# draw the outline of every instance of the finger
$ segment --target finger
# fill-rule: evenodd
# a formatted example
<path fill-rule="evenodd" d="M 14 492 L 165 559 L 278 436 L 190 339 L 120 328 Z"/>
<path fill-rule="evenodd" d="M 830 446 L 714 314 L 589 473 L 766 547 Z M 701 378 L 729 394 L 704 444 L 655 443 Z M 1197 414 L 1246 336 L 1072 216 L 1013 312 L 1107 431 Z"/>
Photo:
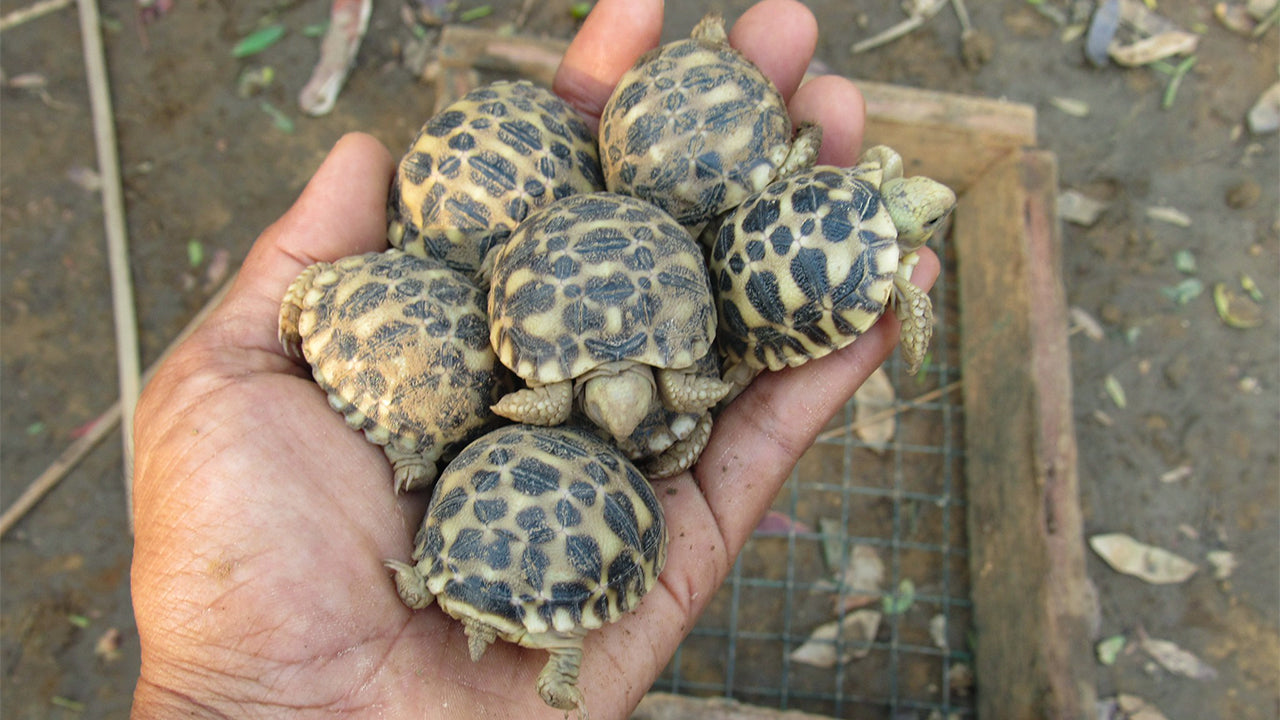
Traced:
<path fill-rule="evenodd" d="M 816 163 L 846 167 L 854 165 L 860 156 L 865 124 L 865 100 L 852 81 L 840 76 L 826 75 L 815 78 L 799 87 L 790 101 L 789 110 L 794 122 L 815 122 L 823 128 L 822 142 Z"/>
<path fill-rule="evenodd" d="M 602 110 L 619 79 L 643 53 L 657 46 L 662 31 L 663 13 L 663 0 L 602 0 L 595 5 L 564 55 L 553 82 L 553 91 L 581 113 L 592 129 L 596 130 Z"/>
<path fill-rule="evenodd" d="M 899 322 L 890 311 L 867 332 L 848 347 L 794 368 L 761 374 L 719 417 L 694 473 L 730 555 L 736 555 L 773 500 L 801 454 L 810 447 L 818 433 L 842 407 L 869 375 L 888 358 L 898 340 Z M 923 250 L 911 281 L 928 290 L 939 273 L 939 262 L 933 251 Z"/>
<path fill-rule="evenodd" d="M 238 346 L 281 352 L 276 336 L 279 307 L 288 285 L 310 264 L 386 248 L 386 201 L 394 164 L 389 151 L 376 139 L 366 134 L 349 133 L 338 141 L 294 204 L 283 217 L 263 232 L 250 250 L 232 290 L 214 320 L 230 325 L 221 327 L 223 339 Z"/>
<path fill-rule="evenodd" d="M 795 0 L 765 0 L 752 6 L 736 21 L 729 33 L 730 44 L 749 58 L 774 84 L 785 98 L 790 98 L 799 86 L 817 43 L 818 29 L 815 17 L 809 9 Z"/>

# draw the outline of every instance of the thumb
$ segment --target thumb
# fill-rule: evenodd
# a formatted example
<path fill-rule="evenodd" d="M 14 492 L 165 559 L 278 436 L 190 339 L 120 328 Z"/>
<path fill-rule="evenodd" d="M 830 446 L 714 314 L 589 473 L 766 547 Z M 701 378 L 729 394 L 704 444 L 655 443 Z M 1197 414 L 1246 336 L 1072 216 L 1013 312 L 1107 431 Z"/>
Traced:
<path fill-rule="evenodd" d="M 333 261 L 347 256 L 386 249 L 386 205 L 394 163 L 388 150 L 377 139 L 362 133 L 348 133 L 338 141 L 291 208 L 259 236 L 245 260 L 232 289 L 212 320 L 223 325 L 220 340 L 239 347 L 281 352 L 276 335 L 280 303 L 289 285 L 305 267 L 319 261 Z"/>

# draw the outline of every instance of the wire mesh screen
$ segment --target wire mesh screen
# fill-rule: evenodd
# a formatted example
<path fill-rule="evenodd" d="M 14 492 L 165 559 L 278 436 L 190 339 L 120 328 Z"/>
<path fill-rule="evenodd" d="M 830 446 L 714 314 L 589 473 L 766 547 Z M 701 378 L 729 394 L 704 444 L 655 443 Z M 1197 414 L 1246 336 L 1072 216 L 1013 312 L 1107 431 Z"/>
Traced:
<path fill-rule="evenodd" d="M 852 400 L 804 455 L 775 500 L 772 512 L 752 536 L 725 583 L 655 685 L 656 690 L 695 695 L 729 696 L 747 703 L 835 716 L 897 720 L 972 717 L 969 583 L 964 516 L 963 441 L 959 386 L 959 338 L 951 318 L 957 318 L 953 259 L 944 239 L 934 241 L 946 268 L 933 289 L 936 319 L 931 359 L 917 376 L 906 375 L 896 357 L 886 366 L 896 398 L 891 409 L 859 418 Z M 881 446 L 867 438 L 867 429 L 891 421 L 893 437 Z"/>

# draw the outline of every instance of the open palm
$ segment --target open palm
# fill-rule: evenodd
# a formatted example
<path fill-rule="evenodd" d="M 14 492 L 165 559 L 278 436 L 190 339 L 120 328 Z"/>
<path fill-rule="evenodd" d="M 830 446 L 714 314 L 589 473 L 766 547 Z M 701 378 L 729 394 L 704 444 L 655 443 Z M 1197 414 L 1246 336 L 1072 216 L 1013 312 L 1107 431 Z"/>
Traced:
<path fill-rule="evenodd" d="M 562 717 L 542 702 L 533 687 L 546 653 L 497 642 L 479 663 L 470 662 L 463 628 L 435 607 L 412 613 L 401 604 L 382 559 L 407 557 L 427 500 L 393 494 L 390 468 L 382 452 L 346 426 L 304 369 L 283 356 L 275 336 L 278 306 L 290 281 L 309 263 L 385 248 L 385 201 L 394 163 L 378 141 L 359 134 L 342 138 L 289 213 L 259 237 L 226 301 L 166 362 L 144 394 L 137 413 L 136 539 L 132 583 L 143 665 L 134 703 L 134 717 L 327 715 L 341 713 L 387 717 Z M 762 376 L 719 417 L 709 444 L 695 470 L 657 484 L 671 536 L 667 566 L 657 586 L 633 613 L 588 637 L 580 684 L 593 717 L 624 718 L 657 676 L 729 570 L 733 560 L 797 459 L 821 427 L 893 348 L 897 322 L 888 317 L 854 345 L 801 368 Z M 730 39 L 765 71 L 789 100 L 792 116 L 824 125 L 822 162 L 847 165 L 855 161 L 861 140 L 862 99 L 848 81 L 826 76 L 796 91 L 817 39 L 813 16 L 794 0 L 765 0 L 746 13 L 733 28 Z M 662 21 L 660 0 L 604 0 L 597 5 L 565 57 L 554 88 L 593 122 L 620 74 L 659 38 Z M 927 251 L 914 280 L 927 286 L 937 273 L 936 259 Z"/>

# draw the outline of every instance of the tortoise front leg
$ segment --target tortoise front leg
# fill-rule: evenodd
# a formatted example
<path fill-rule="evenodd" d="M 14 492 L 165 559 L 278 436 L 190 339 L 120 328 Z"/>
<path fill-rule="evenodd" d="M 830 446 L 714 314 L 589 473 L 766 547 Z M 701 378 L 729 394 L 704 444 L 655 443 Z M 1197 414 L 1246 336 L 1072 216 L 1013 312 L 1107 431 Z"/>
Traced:
<path fill-rule="evenodd" d="M 683 413 L 700 413 L 715 405 L 732 389 L 732 385 L 724 382 L 718 378 L 700 375 L 696 365 L 682 370 L 660 369 L 655 373 L 656 384 L 664 405 L 670 410 Z"/>
<path fill-rule="evenodd" d="M 933 313 L 931 300 L 926 292 L 909 281 L 910 277 L 919 257 L 914 252 L 902 259 L 894 278 L 894 289 L 891 302 L 898 318 L 901 322 L 900 345 L 902 357 L 907 366 L 908 373 L 913 375 L 917 373 L 927 353 L 933 330 Z"/>
<path fill-rule="evenodd" d="M 573 381 L 567 380 L 545 385 L 534 386 L 506 394 L 491 408 L 496 414 L 518 422 L 544 426 L 554 426 L 562 424 L 568 420 L 571 412 L 573 396 Z"/>

